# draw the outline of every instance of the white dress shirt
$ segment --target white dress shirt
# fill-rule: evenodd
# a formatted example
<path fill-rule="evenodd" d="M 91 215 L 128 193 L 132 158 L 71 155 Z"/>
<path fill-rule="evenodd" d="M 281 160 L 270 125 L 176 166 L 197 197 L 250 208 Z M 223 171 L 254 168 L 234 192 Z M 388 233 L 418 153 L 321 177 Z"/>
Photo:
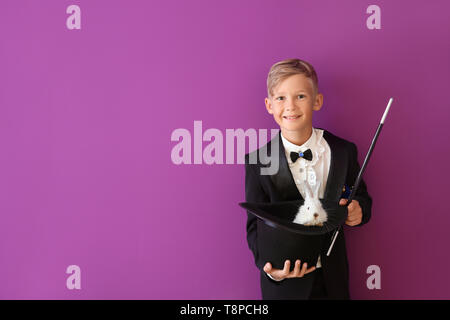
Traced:
<path fill-rule="evenodd" d="M 307 198 L 299 186 L 306 181 L 311 186 L 312 186 L 319 182 L 321 183 L 318 194 L 321 199 L 323 198 L 328 177 L 331 159 L 331 151 L 329 145 L 323 137 L 323 130 L 319 129 L 313 128 L 311 137 L 302 145 L 298 146 L 290 142 L 280 133 L 289 167 L 296 186 L 303 198 Z M 292 162 L 290 158 L 290 152 L 303 152 L 308 149 L 311 149 L 313 157 L 311 161 L 301 158 L 297 159 L 295 163 Z M 320 255 L 315 268 L 320 268 L 321 266 Z M 273 279 L 269 274 L 267 275 Z"/>

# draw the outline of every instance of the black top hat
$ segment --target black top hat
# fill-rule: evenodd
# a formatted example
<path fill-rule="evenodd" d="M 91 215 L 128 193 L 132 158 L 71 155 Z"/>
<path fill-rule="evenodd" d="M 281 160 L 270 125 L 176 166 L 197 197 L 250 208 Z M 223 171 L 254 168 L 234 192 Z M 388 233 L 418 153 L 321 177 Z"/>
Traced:
<path fill-rule="evenodd" d="M 295 260 L 300 259 L 302 263 L 306 262 L 309 267 L 316 265 L 319 255 L 325 252 L 328 247 L 332 232 L 342 225 L 345 221 L 347 217 L 347 206 L 342 206 L 334 201 L 320 199 L 322 206 L 327 213 L 327 221 L 321 226 L 307 226 L 293 222 L 300 207 L 304 204 L 304 199 L 300 200 L 270 203 L 253 203 L 247 202 L 238 204 L 261 219 L 259 221 L 257 241 L 259 256 L 266 262 L 270 262 L 274 268 L 281 269 L 283 268 L 285 260 L 291 260 L 291 269 L 293 269 Z"/>
<path fill-rule="evenodd" d="M 304 204 L 304 199 L 299 200 L 270 203 L 255 203 L 247 202 L 239 203 L 240 206 L 249 211 L 266 222 L 270 226 L 282 229 L 286 231 L 306 235 L 321 235 L 333 231 L 345 222 L 347 215 L 347 206 L 341 206 L 334 201 L 320 199 L 322 206 L 327 213 L 327 221 L 323 223 L 323 226 L 307 226 L 293 222 L 300 207 Z"/>

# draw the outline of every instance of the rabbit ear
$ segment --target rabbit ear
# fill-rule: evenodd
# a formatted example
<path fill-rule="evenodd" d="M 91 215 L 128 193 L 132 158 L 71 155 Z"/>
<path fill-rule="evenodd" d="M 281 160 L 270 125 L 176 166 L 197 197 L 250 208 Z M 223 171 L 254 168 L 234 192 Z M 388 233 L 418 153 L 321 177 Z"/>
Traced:
<path fill-rule="evenodd" d="M 314 184 L 313 193 L 314 198 L 318 198 L 321 182 L 322 181 L 317 181 L 315 185 Z"/>
<path fill-rule="evenodd" d="M 306 197 L 307 198 L 313 198 L 313 194 L 310 187 L 309 183 L 306 180 L 303 184 L 304 186 L 303 190 L 304 190 Z"/>

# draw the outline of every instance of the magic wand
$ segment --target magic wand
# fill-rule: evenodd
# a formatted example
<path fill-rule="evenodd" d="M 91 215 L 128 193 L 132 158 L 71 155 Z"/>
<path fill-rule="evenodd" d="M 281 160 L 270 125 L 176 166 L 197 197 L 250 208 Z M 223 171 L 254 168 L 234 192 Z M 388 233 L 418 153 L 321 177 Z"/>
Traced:
<path fill-rule="evenodd" d="M 366 167 L 372 153 L 373 149 L 375 145 L 384 123 L 384 122 L 394 98 L 391 97 L 379 124 L 373 139 L 362 166 L 357 177 L 354 185 L 347 201 L 347 207 L 351 203 L 354 196 L 361 180 L 364 171 Z M 334 244 L 337 237 L 342 226 L 339 226 L 335 231 L 332 238 L 332 241 L 327 253 L 327 256 L 329 256 Z"/>

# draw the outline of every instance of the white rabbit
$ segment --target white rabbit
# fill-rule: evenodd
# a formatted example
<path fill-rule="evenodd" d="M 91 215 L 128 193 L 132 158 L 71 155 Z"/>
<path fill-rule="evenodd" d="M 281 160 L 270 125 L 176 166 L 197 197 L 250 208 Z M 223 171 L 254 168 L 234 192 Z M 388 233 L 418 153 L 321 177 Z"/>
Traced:
<path fill-rule="evenodd" d="M 300 187 L 306 196 L 304 203 L 299 209 L 293 222 L 307 226 L 323 226 L 323 223 L 327 221 L 327 213 L 323 208 L 318 196 L 318 194 L 320 187 L 320 182 L 317 182 L 312 191 L 307 181 L 306 181 L 300 185 Z"/>

